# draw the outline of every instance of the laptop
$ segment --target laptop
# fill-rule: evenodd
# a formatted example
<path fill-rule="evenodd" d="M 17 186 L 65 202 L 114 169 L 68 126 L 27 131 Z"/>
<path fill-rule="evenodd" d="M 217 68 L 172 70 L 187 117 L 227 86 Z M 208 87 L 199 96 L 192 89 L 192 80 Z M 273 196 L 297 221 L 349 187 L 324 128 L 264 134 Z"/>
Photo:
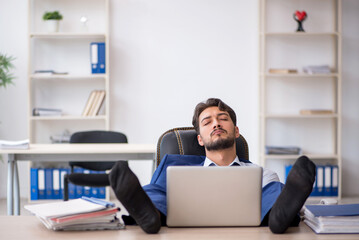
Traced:
<path fill-rule="evenodd" d="M 262 170 L 260 166 L 222 167 L 182 166 L 171 166 L 167 168 L 167 225 L 170 227 L 195 227 L 226 226 L 259 226 L 261 222 Z"/>

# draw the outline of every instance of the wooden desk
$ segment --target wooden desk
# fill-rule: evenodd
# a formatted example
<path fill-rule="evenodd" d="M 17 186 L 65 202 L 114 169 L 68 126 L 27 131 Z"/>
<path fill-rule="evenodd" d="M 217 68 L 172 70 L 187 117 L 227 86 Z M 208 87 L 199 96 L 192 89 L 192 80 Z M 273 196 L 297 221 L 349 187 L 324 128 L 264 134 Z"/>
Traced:
<path fill-rule="evenodd" d="M 31 144 L 29 149 L 23 150 L 19 149 L 7 150 L 0 150 L 0 154 L 8 154 L 8 176 L 7 203 L 8 215 L 18 215 L 20 214 L 19 177 L 18 179 L 17 161 L 35 161 L 57 162 L 80 161 L 106 161 L 129 160 L 153 160 L 153 172 L 155 168 L 155 160 L 156 146 L 151 144 Z"/>
<path fill-rule="evenodd" d="M 179 240 L 183 239 L 190 240 L 198 240 L 202 239 L 207 240 L 215 239 L 216 240 L 220 239 L 251 240 L 289 240 L 294 239 L 296 240 L 331 239 L 335 240 L 340 239 L 350 240 L 348 239 L 359 239 L 359 234 L 333 234 L 317 235 L 307 226 L 302 222 L 299 227 L 290 227 L 285 234 L 272 234 L 268 227 L 249 227 L 207 228 L 172 228 L 162 227 L 158 234 L 146 234 L 137 226 L 127 226 L 125 230 L 107 231 L 87 231 L 65 232 L 57 232 L 49 230 L 34 216 L 0 216 L 0 233 L 1 239 L 11 240 L 12 239 L 29 239 L 44 240 L 83 239 L 87 240 L 96 239 L 106 239 L 147 240 L 155 239 L 168 240 Z"/>

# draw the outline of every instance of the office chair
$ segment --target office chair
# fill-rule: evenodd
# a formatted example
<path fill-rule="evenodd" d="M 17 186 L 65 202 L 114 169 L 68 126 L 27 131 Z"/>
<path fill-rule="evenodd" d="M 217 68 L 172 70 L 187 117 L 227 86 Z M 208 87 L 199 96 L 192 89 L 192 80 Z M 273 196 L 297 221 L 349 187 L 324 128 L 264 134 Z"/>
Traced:
<path fill-rule="evenodd" d="M 67 201 L 69 197 L 69 191 L 68 186 L 70 182 L 75 185 L 97 187 L 103 187 L 109 185 L 108 174 L 94 174 L 74 173 L 74 167 L 81 167 L 85 169 L 99 171 L 105 171 L 111 169 L 115 163 L 115 161 L 86 162 L 77 162 L 71 161 L 69 164 L 71 168 L 71 173 L 65 175 L 64 180 L 64 193 L 63 200 Z M 123 133 L 110 131 L 85 131 L 83 132 L 77 132 L 71 135 L 70 139 L 70 143 L 127 143 L 127 137 Z"/>
<path fill-rule="evenodd" d="M 163 157 L 167 154 L 193 155 L 205 156 L 205 151 L 204 147 L 200 146 L 197 139 L 197 134 L 193 127 L 183 127 L 181 128 L 174 128 L 169 130 L 162 134 L 158 141 L 157 145 L 156 164 L 157 168 L 160 163 Z M 248 145 L 244 137 L 241 134 L 236 140 L 236 149 L 238 157 L 244 159 L 249 160 Z"/>

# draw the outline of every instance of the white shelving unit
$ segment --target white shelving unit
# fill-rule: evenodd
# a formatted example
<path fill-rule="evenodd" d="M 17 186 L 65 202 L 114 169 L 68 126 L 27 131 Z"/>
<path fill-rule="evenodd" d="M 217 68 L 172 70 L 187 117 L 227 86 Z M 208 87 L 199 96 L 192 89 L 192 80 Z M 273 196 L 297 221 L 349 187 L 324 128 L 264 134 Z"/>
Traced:
<path fill-rule="evenodd" d="M 28 60 L 28 133 L 30 143 L 50 143 L 50 136 L 60 135 L 66 130 L 71 134 L 78 131 L 95 130 L 110 130 L 110 84 L 109 31 L 109 0 L 28 0 L 28 45 L 29 49 Z M 91 74 L 90 47 L 91 42 L 105 42 L 105 74 Z M 106 95 L 103 106 L 98 115 L 94 116 L 86 116 L 82 115 L 92 90 L 104 90 Z M 49 32 L 45 23 L 42 19 L 43 14 L 49 11 L 58 11 L 63 15 L 58 32 Z M 62 116 L 33 116 L 33 108 L 50 108 L 62 110 Z M 67 163 L 41 163 L 37 165 L 29 165 L 29 172 L 31 167 L 57 168 L 67 166 Z M 35 70 L 53 70 L 57 72 L 67 72 L 67 75 L 44 75 L 34 74 Z M 88 21 L 84 24 L 80 21 L 81 17 L 86 17 Z M 109 199 L 109 187 L 106 191 L 106 199 Z"/>
<path fill-rule="evenodd" d="M 61 135 L 65 129 L 71 133 L 86 130 L 109 130 L 109 115 L 110 111 L 109 88 L 109 0 L 91 0 L 87 1 L 81 0 L 29 0 L 29 32 L 28 36 L 29 42 L 28 91 L 29 138 L 31 143 L 50 143 L 50 135 Z M 90 60 L 90 42 L 105 42 L 106 50 L 106 74 L 92 74 Z M 106 94 L 104 107 L 98 116 L 81 116 L 92 90 L 105 90 Z M 60 23 L 60 32 L 48 32 L 41 16 L 47 11 L 58 11 L 64 16 Z M 63 116 L 54 117 L 33 116 L 32 109 L 37 108 L 55 108 L 63 110 Z M 67 75 L 54 75 L 46 76 L 34 74 L 35 70 L 54 70 L 60 72 L 67 72 Z M 88 19 L 85 25 L 79 21 L 82 16 Z"/>
<path fill-rule="evenodd" d="M 265 153 L 265 146 L 296 146 L 301 147 L 303 153 L 313 160 L 317 164 L 336 164 L 339 168 L 338 198 L 341 197 L 342 170 L 341 147 L 341 88 L 342 82 L 341 71 L 341 0 L 260 0 L 260 29 L 259 33 L 260 45 L 260 69 L 259 73 L 260 85 L 260 153 L 262 165 L 274 169 L 279 173 L 280 177 L 284 177 L 284 165 L 293 163 L 300 156 L 296 155 L 271 155 Z M 332 73 L 326 74 L 307 74 L 302 71 L 303 67 L 310 65 L 329 65 Z M 297 24 L 292 17 L 296 10 L 307 12 L 308 16 L 303 23 L 304 32 L 296 32 Z M 300 109 L 328 109 L 334 112 L 330 114 L 300 115 Z M 270 68 L 289 69 L 297 69 L 299 73 L 277 74 L 269 73 Z"/>

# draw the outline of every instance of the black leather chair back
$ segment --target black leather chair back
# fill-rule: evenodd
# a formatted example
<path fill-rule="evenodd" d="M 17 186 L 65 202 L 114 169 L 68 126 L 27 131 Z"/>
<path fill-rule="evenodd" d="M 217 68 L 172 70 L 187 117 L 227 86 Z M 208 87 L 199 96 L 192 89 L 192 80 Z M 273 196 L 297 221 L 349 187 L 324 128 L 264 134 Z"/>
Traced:
<path fill-rule="evenodd" d="M 109 131 L 85 131 L 81 132 L 77 132 L 71 135 L 70 139 L 70 143 L 128 143 L 127 138 L 125 134 L 119 132 Z M 91 170 L 103 171 L 111 169 L 115 162 L 102 161 L 100 162 L 69 162 L 69 165 L 72 167 L 76 166 Z"/>
<path fill-rule="evenodd" d="M 205 156 L 205 151 L 204 147 L 200 146 L 197 139 L 197 134 L 193 127 L 184 127 L 178 128 L 171 129 L 162 134 L 158 141 L 157 146 L 156 163 L 158 167 L 164 155 L 169 154 L 192 155 L 198 155 Z M 249 160 L 248 145 L 244 137 L 241 134 L 240 137 L 236 139 L 236 148 L 238 157 L 244 159 Z"/>

